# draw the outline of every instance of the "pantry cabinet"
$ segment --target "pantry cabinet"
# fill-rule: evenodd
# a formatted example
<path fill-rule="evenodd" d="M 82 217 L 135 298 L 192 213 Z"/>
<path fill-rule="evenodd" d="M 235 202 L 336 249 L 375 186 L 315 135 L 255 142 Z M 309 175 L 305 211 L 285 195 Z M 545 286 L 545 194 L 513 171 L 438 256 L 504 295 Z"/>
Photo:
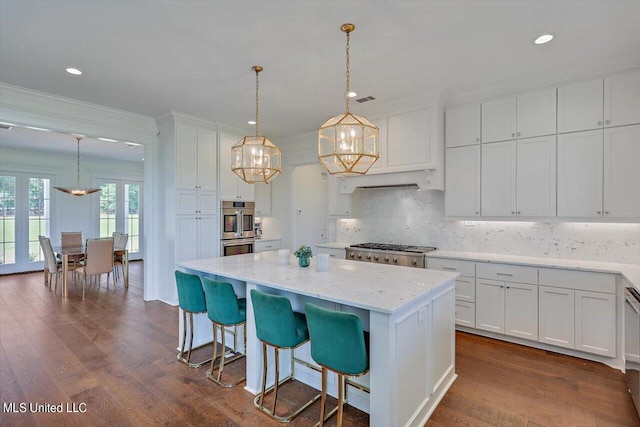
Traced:
<path fill-rule="evenodd" d="M 446 151 L 446 180 L 445 203 L 445 212 L 447 216 L 476 217 L 480 216 L 480 190 L 481 150 L 479 145 L 474 145 L 465 147 L 449 148 Z"/>
<path fill-rule="evenodd" d="M 176 123 L 175 129 L 176 133 L 176 178 L 177 182 L 176 187 L 183 189 L 193 189 L 209 191 L 217 191 L 217 149 L 215 141 L 216 135 L 214 131 L 203 129 L 180 123 Z"/>
<path fill-rule="evenodd" d="M 472 104 L 474 105 L 464 106 L 447 110 L 446 113 L 446 125 L 445 129 L 446 139 L 446 148 L 465 146 L 469 145 L 480 144 L 481 140 L 481 111 L 480 104 Z"/>
<path fill-rule="evenodd" d="M 176 233 L 175 246 L 176 262 L 190 260 L 209 258 L 217 256 L 219 252 L 217 232 L 218 226 L 218 215 L 178 215 L 176 219 Z"/>
<path fill-rule="evenodd" d="M 255 201 L 255 184 L 247 184 L 231 170 L 231 150 L 234 145 L 239 142 L 242 137 L 232 135 L 224 133 L 220 133 L 219 138 L 219 144 L 220 150 L 219 154 L 220 162 L 219 170 L 220 174 L 220 200 L 243 201 Z"/>

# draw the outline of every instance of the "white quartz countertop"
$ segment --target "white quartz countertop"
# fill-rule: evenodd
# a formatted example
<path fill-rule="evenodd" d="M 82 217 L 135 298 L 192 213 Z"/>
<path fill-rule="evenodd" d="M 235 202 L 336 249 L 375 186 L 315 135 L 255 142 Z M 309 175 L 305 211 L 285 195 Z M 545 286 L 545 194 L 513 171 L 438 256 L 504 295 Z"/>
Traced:
<path fill-rule="evenodd" d="M 427 254 L 427 258 L 441 258 L 493 263 L 505 263 L 539 267 L 587 271 L 620 274 L 631 284 L 640 291 L 640 265 L 591 261 L 536 257 L 484 253 L 437 250 Z"/>
<path fill-rule="evenodd" d="M 317 272 L 316 257 L 311 258 L 311 265 L 306 268 L 299 267 L 296 258 L 290 254 L 290 265 L 278 265 L 278 251 L 267 251 L 258 253 L 180 262 L 176 265 L 182 268 L 217 275 L 279 289 L 368 310 L 390 314 L 400 310 L 406 305 L 419 298 L 427 295 L 434 289 L 457 278 L 458 273 L 350 261 L 331 258 L 329 272 Z"/>
<path fill-rule="evenodd" d="M 332 249 L 345 249 L 351 245 L 351 243 L 341 242 L 332 242 L 326 243 L 318 243 L 314 245 L 317 247 Z"/>

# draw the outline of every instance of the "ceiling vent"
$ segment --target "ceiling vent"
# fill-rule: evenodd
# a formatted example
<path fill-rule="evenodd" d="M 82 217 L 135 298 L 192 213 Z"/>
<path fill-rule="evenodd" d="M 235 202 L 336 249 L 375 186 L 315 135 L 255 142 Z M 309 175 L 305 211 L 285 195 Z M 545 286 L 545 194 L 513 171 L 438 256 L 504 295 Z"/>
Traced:
<path fill-rule="evenodd" d="M 376 99 L 372 96 L 368 96 L 356 100 L 357 102 L 362 103 L 374 100 Z"/>

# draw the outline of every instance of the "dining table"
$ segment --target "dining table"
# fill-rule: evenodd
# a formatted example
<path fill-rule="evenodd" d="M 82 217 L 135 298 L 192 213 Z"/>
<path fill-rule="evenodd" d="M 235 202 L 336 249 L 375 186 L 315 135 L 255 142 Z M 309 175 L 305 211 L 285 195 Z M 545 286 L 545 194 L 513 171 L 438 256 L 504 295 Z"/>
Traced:
<path fill-rule="evenodd" d="M 69 260 L 80 255 L 86 255 L 86 246 L 82 246 L 56 246 L 53 248 L 56 255 L 60 257 L 62 262 L 62 298 L 68 298 L 68 284 Z M 114 256 L 121 256 L 123 265 L 124 277 L 124 287 L 128 289 L 129 269 L 128 249 L 124 248 L 114 248 Z"/>

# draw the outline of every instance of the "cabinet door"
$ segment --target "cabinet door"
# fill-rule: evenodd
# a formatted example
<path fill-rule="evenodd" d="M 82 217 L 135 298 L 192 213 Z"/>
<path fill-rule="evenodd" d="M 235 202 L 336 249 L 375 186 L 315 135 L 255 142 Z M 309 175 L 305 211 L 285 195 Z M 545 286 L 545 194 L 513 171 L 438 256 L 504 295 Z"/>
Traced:
<path fill-rule="evenodd" d="M 192 215 L 197 213 L 198 209 L 198 190 L 178 190 L 176 194 L 176 214 L 181 215 L 186 215 L 184 214 Z"/>
<path fill-rule="evenodd" d="M 255 212 L 256 216 L 271 215 L 272 211 L 272 184 L 270 183 L 268 184 L 255 184 Z"/>
<path fill-rule="evenodd" d="M 498 333 L 505 333 L 505 282 L 485 279 L 476 279 L 476 328 Z"/>
<path fill-rule="evenodd" d="M 516 97 L 510 97 L 482 103 L 482 143 L 510 140 L 516 138 Z"/>
<path fill-rule="evenodd" d="M 198 212 L 196 213 L 203 214 L 214 214 L 214 215 L 218 213 L 217 204 L 217 193 L 214 191 L 198 191 Z"/>
<path fill-rule="evenodd" d="M 445 211 L 447 216 L 464 216 L 471 217 L 480 215 L 480 145 L 446 149 L 446 180 L 445 203 Z"/>
<path fill-rule="evenodd" d="M 558 88 L 558 112 L 557 116 L 558 126 L 558 133 L 562 133 L 601 128 L 603 125 L 603 79 L 597 79 L 564 86 Z"/>
<path fill-rule="evenodd" d="M 506 334 L 522 338 L 534 340 L 538 339 L 538 285 L 523 284 L 506 282 L 505 319 L 505 326 Z"/>
<path fill-rule="evenodd" d="M 557 189 L 558 193 L 557 212 L 558 217 L 597 217 L 602 215 L 603 189 L 603 130 L 597 130 L 568 134 L 558 135 L 558 180 Z"/>
<path fill-rule="evenodd" d="M 198 248 L 198 259 L 203 259 L 215 257 L 219 255 L 219 239 L 217 235 L 218 225 L 218 215 L 204 215 L 197 218 L 198 226 L 197 246 Z"/>
<path fill-rule="evenodd" d="M 574 348 L 574 310 L 574 290 L 569 289 L 539 286 L 539 341 L 542 342 L 568 348 Z"/>
<path fill-rule="evenodd" d="M 342 179 L 331 175 L 327 176 L 328 215 L 332 217 L 351 217 L 351 194 L 344 194 L 340 191 L 340 187 L 342 184 Z"/>
<path fill-rule="evenodd" d="M 517 131 L 516 136 L 519 138 L 526 138 L 547 135 L 551 135 L 556 133 L 556 88 L 523 94 L 517 96 Z"/>
<path fill-rule="evenodd" d="M 387 150 L 387 166 L 393 170 L 416 170 L 419 164 L 421 169 L 427 169 L 436 165 L 436 142 L 432 138 L 432 128 L 436 123 L 431 123 L 432 112 L 430 108 L 419 109 L 388 116 L 387 123 L 387 145 L 392 148 Z"/>
<path fill-rule="evenodd" d="M 199 190 L 213 191 L 217 191 L 217 149 L 215 141 L 217 135 L 212 131 L 198 128 L 197 133 L 198 142 L 197 161 L 197 185 Z"/>
<path fill-rule="evenodd" d="M 197 166 L 198 152 L 198 130 L 194 127 L 181 124 L 176 124 L 176 170 L 177 188 L 188 189 L 196 189 L 198 184 Z"/>
<path fill-rule="evenodd" d="M 455 321 L 456 325 L 465 326 L 471 328 L 475 328 L 475 304 L 456 300 L 455 303 Z"/>
<path fill-rule="evenodd" d="M 176 219 L 176 227 L 175 248 L 176 262 L 190 260 L 198 259 L 198 219 L 194 216 L 178 216 Z"/>
<path fill-rule="evenodd" d="M 604 212 L 606 217 L 627 218 L 640 218 L 640 125 L 634 125 L 615 128 L 605 129 L 604 134 Z"/>
<path fill-rule="evenodd" d="M 556 135 L 542 137 L 517 140 L 517 216 L 545 217 L 554 217 L 556 213 Z"/>
<path fill-rule="evenodd" d="M 516 212 L 516 141 L 506 141 L 497 143 L 483 144 L 482 148 L 481 211 L 483 216 L 515 216 Z"/>
<path fill-rule="evenodd" d="M 452 109 L 446 111 L 446 148 L 478 144 L 480 143 L 481 134 L 480 131 L 481 118 L 480 113 L 480 104 L 465 106 Z"/>
<path fill-rule="evenodd" d="M 604 111 L 605 127 L 627 125 L 640 123 L 640 69 L 632 72 L 613 76 L 605 78 L 604 83 Z"/>
<path fill-rule="evenodd" d="M 455 296 L 456 300 L 471 302 L 475 302 L 475 278 L 459 276 L 455 281 L 455 287 L 456 291 Z"/>
<path fill-rule="evenodd" d="M 575 349 L 587 352 L 612 357 L 616 357 L 616 318 L 615 295 L 601 293 L 575 290 Z"/>

